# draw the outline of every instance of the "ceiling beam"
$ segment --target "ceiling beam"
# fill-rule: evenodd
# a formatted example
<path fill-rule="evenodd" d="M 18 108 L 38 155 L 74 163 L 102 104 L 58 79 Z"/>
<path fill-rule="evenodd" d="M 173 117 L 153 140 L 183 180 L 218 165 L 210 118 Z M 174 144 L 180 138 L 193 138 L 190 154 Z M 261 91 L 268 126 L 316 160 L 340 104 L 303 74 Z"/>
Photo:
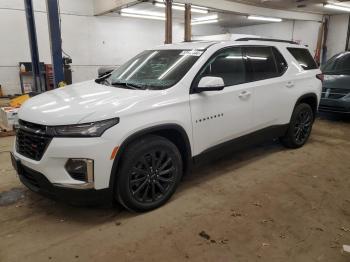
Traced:
<path fill-rule="evenodd" d="M 127 6 L 133 5 L 141 1 L 135 0 L 93 0 L 94 2 L 94 15 L 98 16 L 99 15 L 103 15 L 120 9 Z"/>
<path fill-rule="evenodd" d="M 176 2 L 187 4 L 185 3 L 207 7 L 213 9 L 215 9 L 232 12 L 237 14 L 246 15 L 257 15 L 271 17 L 276 17 L 284 19 L 293 20 L 300 20 L 317 21 L 321 22 L 323 15 L 308 13 L 304 12 L 290 11 L 260 7 L 245 4 L 237 3 L 232 1 L 224 0 L 176 0 Z"/>

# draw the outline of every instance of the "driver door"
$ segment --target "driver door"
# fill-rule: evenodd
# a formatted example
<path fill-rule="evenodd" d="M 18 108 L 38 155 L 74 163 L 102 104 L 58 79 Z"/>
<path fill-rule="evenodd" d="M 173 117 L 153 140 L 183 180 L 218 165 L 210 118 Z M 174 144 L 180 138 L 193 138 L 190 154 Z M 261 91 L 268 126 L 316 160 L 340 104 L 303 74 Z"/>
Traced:
<path fill-rule="evenodd" d="M 194 150 L 194 154 L 197 155 L 217 145 L 239 137 L 248 133 L 252 130 L 253 124 L 252 120 L 253 114 L 252 110 L 253 108 L 252 99 L 254 95 L 253 85 L 249 82 L 251 77 L 247 74 L 245 58 L 241 47 L 230 47 L 217 51 L 208 61 L 197 76 L 194 82 L 196 88 L 201 78 L 206 76 L 221 77 L 225 84 L 225 88 L 220 91 L 209 91 L 197 92 L 190 95 L 190 104 L 192 117 Z"/>

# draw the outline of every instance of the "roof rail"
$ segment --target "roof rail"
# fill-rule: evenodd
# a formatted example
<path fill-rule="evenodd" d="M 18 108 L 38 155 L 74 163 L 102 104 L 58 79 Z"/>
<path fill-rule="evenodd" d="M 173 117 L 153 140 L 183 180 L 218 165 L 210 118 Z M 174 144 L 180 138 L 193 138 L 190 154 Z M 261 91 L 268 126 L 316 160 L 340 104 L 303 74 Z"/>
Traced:
<path fill-rule="evenodd" d="M 297 44 L 298 46 L 298 43 L 294 41 L 284 40 L 275 39 L 265 38 L 249 38 L 245 37 L 247 38 L 240 38 L 235 40 L 238 41 L 262 41 L 277 42 L 293 44 Z"/>

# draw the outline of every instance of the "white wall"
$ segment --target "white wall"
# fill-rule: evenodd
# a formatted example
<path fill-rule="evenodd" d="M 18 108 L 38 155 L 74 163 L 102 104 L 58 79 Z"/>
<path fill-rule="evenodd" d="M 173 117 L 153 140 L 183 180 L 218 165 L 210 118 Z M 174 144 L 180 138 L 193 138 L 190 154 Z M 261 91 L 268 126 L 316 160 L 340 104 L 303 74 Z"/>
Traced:
<path fill-rule="evenodd" d="M 345 51 L 347 33 L 348 29 L 349 14 L 345 14 L 343 15 L 335 15 L 330 17 L 328 34 L 327 43 L 327 59 L 340 52 Z"/>
<path fill-rule="evenodd" d="M 292 34 L 293 22 L 289 21 L 288 22 L 274 23 L 261 24 L 259 25 L 247 26 L 231 28 L 229 33 L 245 34 L 249 34 L 262 36 L 270 38 L 277 38 L 290 40 L 292 38 Z"/>
<path fill-rule="evenodd" d="M 97 68 L 104 65 L 119 65 L 137 53 L 146 48 L 150 48 L 163 43 L 164 39 L 164 22 L 155 20 L 133 19 L 116 16 L 93 16 L 93 0 L 60 0 L 61 9 L 63 50 L 73 58 L 73 82 L 81 81 L 94 78 L 97 72 Z M 0 83 L 3 87 L 3 91 L 7 94 L 20 93 L 18 61 L 30 61 L 29 45 L 23 0 L 0 0 L 0 33 L 1 37 L 0 44 Z M 193 26 L 192 32 L 194 36 L 227 33 L 236 33 L 253 34 L 275 38 L 299 40 L 304 44 L 309 45 L 311 50 L 315 51 L 320 23 L 304 21 L 286 21 L 281 23 L 274 23 L 234 28 L 223 28 L 217 25 L 205 25 Z M 35 13 L 40 59 L 43 63 L 51 63 L 45 0 L 34 0 Z M 331 16 L 328 43 L 328 57 L 345 49 L 345 40 L 347 31 L 348 15 Z M 173 36 L 174 43 L 183 41 L 183 24 L 174 23 Z"/>
<path fill-rule="evenodd" d="M 104 65 L 119 65 L 146 48 L 150 48 L 164 43 L 164 22 L 156 20 L 134 19 L 117 16 L 93 16 L 93 0 L 60 0 L 61 10 L 63 50 L 73 58 L 73 83 L 94 78 L 97 73 L 97 68 Z M 1 37 L 0 44 L 0 83 L 5 94 L 19 93 L 20 89 L 18 61 L 30 61 L 30 52 L 23 0 L 0 0 L 0 33 Z M 51 64 L 51 60 L 45 0 L 34 0 L 35 15 L 39 49 L 40 61 Z M 195 26 L 192 34 L 218 34 L 222 32 L 222 28 L 218 26 Z M 183 25 L 174 22 L 173 37 L 174 42 L 183 41 Z"/>
<path fill-rule="evenodd" d="M 234 28 L 229 29 L 230 33 L 237 33 L 252 34 L 276 38 L 299 41 L 303 44 L 308 45 L 311 51 L 315 52 L 316 48 L 320 23 L 309 21 L 295 21 L 293 26 L 293 21 L 287 21 L 279 23 L 271 23 L 259 25 Z M 334 55 L 345 50 L 346 41 L 348 26 L 349 16 L 347 13 L 342 15 L 336 15 L 330 16 L 327 44 L 327 53 L 326 58 L 328 59 Z"/>
<path fill-rule="evenodd" d="M 315 53 L 316 49 L 319 29 L 320 23 L 312 21 L 286 21 L 278 23 L 269 23 L 257 25 L 232 28 L 229 30 L 231 33 L 250 34 L 257 35 L 270 38 L 274 38 L 288 40 L 300 41 L 301 44 L 308 45 L 310 50 Z"/>

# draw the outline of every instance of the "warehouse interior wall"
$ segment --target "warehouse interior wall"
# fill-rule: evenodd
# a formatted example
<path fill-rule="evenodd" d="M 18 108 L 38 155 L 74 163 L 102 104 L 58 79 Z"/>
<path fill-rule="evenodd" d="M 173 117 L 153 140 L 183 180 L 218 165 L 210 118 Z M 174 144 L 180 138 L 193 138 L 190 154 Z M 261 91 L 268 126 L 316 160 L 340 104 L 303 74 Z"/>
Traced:
<path fill-rule="evenodd" d="M 230 34 L 231 33 L 253 34 L 272 38 L 276 38 L 296 41 L 308 46 L 311 52 L 315 53 L 316 49 L 320 23 L 312 21 L 285 21 L 280 23 L 270 23 L 258 25 L 238 27 L 229 29 Z M 329 16 L 329 25 L 327 43 L 327 51 L 326 58 L 328 59 L 337 54 L 346 50 L 345 49 L 349 19 L 349 14 L 343 14 L 341 15 L 335 15 Z"/>
<path fill-rule="evenodd" d="M 327 43 L 327 59 L 328 59 L 337 54 L 346 50 L 346 40 L 347 36 L 349 19 L 349 15 L 347 14 L 343 14 L 341 15 L 335 15 L 330 17 L 329 24 L 329 29 Z"/>
<path fill-rule="evenodd" d="M 230 33 L 251 34 L 270 38 L 274 38 L 288 40 L 293 40 L 299 42 L 304 45 L 307 45 L 312 53 L 314 54 L 316 50 L 318 35 L 320 24 L 319 22 L 309 21 L 285 21 L 280 23 L 269 23 L 257 25 L 232 28 L 230 29 Z"/>
<path fill-rule="evenodd" d="M 62 47 L 65 53 L 72 57 L 73 83 L 95 78 L 97 74 L 97 70 L 100 66 L 119 65 L 145 49 L 151 48 L 164 43 L 164 22 L 156 20 L 136 19 L 122 17 L 115 15 L 93 16 L 93 0 L 60 0 L 62 41 Z M 5 94 L 11 94 L 20 93 L 19 66 L 19 61 L 30 62 L 30 51 L 23 0 L 0 0 L 0 31 L 3 36 L 1 40 L 0 57 L 0 83 Z M 51 63 L 51 59 L 45 0 L 33 0 L 34 5 L 40 60 L 46 63 Z M 224 29 L 216 25 L 202 25 L 193 27 L 193 34 L 220 34 Z M 173 42 L 183 42 L 183 24 L 174 23 L 173 34 Z"/>
<path fill-rule="evenodd" d="M 64 52 L 72 57 L 73 83 L 95 78 L 97 74 L 97 70 L 100 66 L 119 65 L 143 50 L 151 48 L 164 43 L 164 21 L 127 18 L 112 14 L 101 16 L 93 16 L 93 0 L 60 0 L 62 39 L 62 45 Z M 20 93 L 19 72 L 18 62 L 23 61 L 30 61 L 30 52 L 23 0 L 0 0 L 0 34 L 7 37 L 1 37 L 0 60 L 0 83 L 5 94 Z M 280 39 L 293 39 L 309 46 L 310 50 L 315 53 L 320 23 L 311 21 L 286 21 L 279 23 L 271 23 L 231 28 L 225 28 L 218 25 L 207 25 L 193 26 L 193 36 L 229 33 L 251 34 Z M 51 63 L 51 58 L 47 22 L 46 5 L 44 0 L 34 0 L 34 4 L 40 59 L 43 63 Z M 339 52 L 344 51 L 347 33 L 349 15 L 336 15 L 330 17 L 329 33 L 327 45 L 328 49 L 327 56 L 328 58 Z M 173 35 L 173 42 L 183 42 L 183 24 L 174 22 Z"/>

